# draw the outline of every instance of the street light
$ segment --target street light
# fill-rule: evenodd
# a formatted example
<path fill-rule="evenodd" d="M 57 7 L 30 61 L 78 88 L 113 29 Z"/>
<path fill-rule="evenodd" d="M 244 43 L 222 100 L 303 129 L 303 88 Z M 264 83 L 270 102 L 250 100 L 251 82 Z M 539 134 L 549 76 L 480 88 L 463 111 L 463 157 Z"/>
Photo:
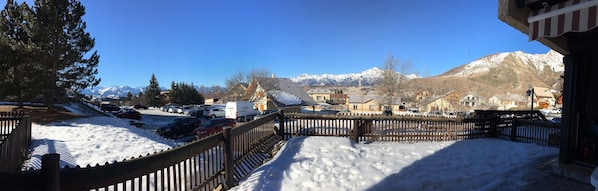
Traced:
<path fill-rule="evenodd" d="M 533 87 L 531 88 L 526 91 L 526 95 L 529 96 L 531 96 L 531 110 L 534 110 L 533 104 L 534 102 L 533 100 L 535 92 L 534 93 L 534 89 Z"/>

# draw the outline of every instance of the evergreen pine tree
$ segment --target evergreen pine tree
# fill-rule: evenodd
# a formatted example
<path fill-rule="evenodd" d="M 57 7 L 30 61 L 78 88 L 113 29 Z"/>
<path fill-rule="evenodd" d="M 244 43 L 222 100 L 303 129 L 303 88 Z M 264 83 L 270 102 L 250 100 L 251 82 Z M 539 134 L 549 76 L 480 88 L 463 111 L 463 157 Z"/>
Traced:
<path fill-rule="evenodd" d="M 20 5 L 12 0 L 8 0 L 4 9 L 0 13 L 0 88 L 0 98 L 13 97 L 17 100 L 20 108 L 22 108 L 24 100 L 28 99 L 39 93 L 39 84 L 41 84 L 41 79 L 37 76 L 41 72 L 41 68 L 34 59 L 37 49 L 31 38 L 33 29 L 35 24 L 35 20 L 33 12 L 29 6 L 24 2 Z"/>
<path fill-rule="evenodd" d="M 93 49 L 96 40 L 91 37 L 89 33 L 85 32 L 86 24 L 82 19 L 85 14 L 85 8 L 76 0 L 35 0 L 35 5 L 34 7 L 37 24 L 33 41 L 43 50 L 43 54 L 38 55 L 43 61 L 44 70 L 48 71 L 43 74 L 45 78 L 43 86 L 44 101 L 49 110 L 53 110 L 52 103 L 57 100 L 64 100 L 67 96 L 77 94 L 77 90 L 99 85 L 100 79 L 96 78 L 99 59 L 97 51 L 92 53 L 87 59 L 83 56 Z"/>
<path fill-rule="evenodd" d="M 149 107 L 157 107 L 162 105 L 163 103 L 160 93 L 161 91 L 157 80 L 154 74 L 152 74 L 149 86 L 146 88 L 144 93 L 146 102 Z"/>

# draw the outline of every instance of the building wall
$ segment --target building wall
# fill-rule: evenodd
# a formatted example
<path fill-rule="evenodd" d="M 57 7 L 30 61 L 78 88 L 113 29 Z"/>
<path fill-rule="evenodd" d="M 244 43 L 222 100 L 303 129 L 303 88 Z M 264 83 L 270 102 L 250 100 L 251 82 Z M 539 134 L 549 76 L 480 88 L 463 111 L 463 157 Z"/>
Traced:
<path fill-rule="evenodd" d="M 322 93 L 313 93 L 309 94 L 312 99 L 317 102 L 325 102 L 330 99 L 330 94 Z"/>
<path fill-rule="evenodd" d="M 379 104 L 379 103 L 374 100 L 371 100 L 364 103 L 353 102 L 348 104 L 348 108 L 350 112 L 380 112 L 381 110 Z"/>
<path fill-rule="evenodd" d="M 426 111 L 453 111 L 454 109 L 454 108 L 449 101 L 444 98 L 439 98 L 427 104 L 426 105 Z"/>

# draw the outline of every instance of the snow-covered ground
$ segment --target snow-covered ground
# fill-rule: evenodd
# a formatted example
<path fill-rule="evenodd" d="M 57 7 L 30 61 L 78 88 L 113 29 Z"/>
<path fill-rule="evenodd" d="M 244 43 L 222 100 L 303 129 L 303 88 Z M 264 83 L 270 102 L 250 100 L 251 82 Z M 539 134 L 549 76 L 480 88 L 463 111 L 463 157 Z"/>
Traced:
<path fill-rule="evenodd" d="M 483 139 L 429 143 L 404 144 L 388 143 L 366 144 L 355 144 L 346 138 L 330 137 L 298 137 L 288 141 L 281 151 L 270 161 L 257 169 L 237 186 L 232 190 L 515 190 L 527 184 L 523 180 L 523 176 L 531 166 L 539 160 L 550 156 L 554 156 L 558 153 L 557 149 L 530 144 L 518 143 L 494 139 Z"/>
<path fill-rule="evenodd" d="M 290 140 L 272 160 L 257 169 L 232 190 L 422 190 L 516 190 L 527 183 L 522 178 L 532 164 L 538 160 L 558 155 L 558 149 L 529 144 L 492 139 L 409 144 L 387 143 L 359 144 L 351 142 L 348 138 L 326 137 L 298 137 Z M 82 166 L 109 163 L 170 148 L 180 143 L 158 136 L 149 129 L 138 128 L 130 125 L 128 120 L 105 116 L 75 119 L 44 125 L 34 124 L 32 128 L 32 157 L 24 166 L 39 170 L 41 155 L 48 153 L 61 153 L 61 166 Z M 160 115 L 173 115 L 153 109 L 141 112 L 152 117 L 145 119 L 157 123 Z"/>

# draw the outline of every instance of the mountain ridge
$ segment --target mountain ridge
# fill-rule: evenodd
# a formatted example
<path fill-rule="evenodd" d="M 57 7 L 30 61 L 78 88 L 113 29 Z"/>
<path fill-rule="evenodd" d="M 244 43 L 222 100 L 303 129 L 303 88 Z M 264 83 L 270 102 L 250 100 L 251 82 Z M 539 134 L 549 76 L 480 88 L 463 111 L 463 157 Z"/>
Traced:
<path fill-rule="evenodd" d="M 479 92 L 483 95 L 489 96 L 493 94 L 513 91 L 514 92 L 529 88 L 529 86 L 540 86 L 552 88 L 557 90 L 562 87 L 562 80 L 560 77 L 564 71 L 563 56 L 555 51 L 551 50 L 544 54 L 530 54 L 519 51 L 498 53 L 489 55 L 451 69 L 448 71 L 436 76 L 423 78 L 415 74 L 408 74 L 404 76 L 409 80 L 405 88 L 413 92 L 426 89 L 438 92 L 447 92 L 451 90 L 458 90 L 464 93 L 469 92 Z M 338 74 L 302 74 L 296 77 L 289 78 L 301 86 L 310 87 L 343 87 L 374 86 L 382 69 L 377 67 L 373 67 L 358 73 Z M 86 89 L 81 92 L 87 95 L 93 95 L 103 97 L 125 97 L 129 91 L 134 95 L 136 95 L 143 91 L 146 87 L 113 86 L 108 87 L 97 87 L 90 89 Z M 488 91 L 494 89 L 496 91 Z"/>

